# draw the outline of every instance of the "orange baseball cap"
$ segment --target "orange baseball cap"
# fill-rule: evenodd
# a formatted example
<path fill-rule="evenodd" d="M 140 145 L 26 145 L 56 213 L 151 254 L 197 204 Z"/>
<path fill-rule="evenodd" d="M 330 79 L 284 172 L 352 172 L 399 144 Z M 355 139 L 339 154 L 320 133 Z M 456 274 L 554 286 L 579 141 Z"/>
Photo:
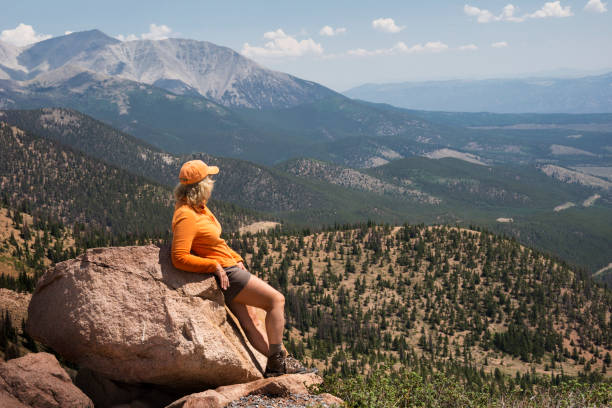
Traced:
<path fill-rule="evenodd" d="M 216 166 L 209 166 L 205 164 L 202 160 L 192 160 L 183 164 L 180 171 L 179 175 L 179 179 L 181 184 L 191 184 L 196 183 L 202 180 L 207 176 L 212 174 L 216 174 L 219 172 L 219 168 Z"/>

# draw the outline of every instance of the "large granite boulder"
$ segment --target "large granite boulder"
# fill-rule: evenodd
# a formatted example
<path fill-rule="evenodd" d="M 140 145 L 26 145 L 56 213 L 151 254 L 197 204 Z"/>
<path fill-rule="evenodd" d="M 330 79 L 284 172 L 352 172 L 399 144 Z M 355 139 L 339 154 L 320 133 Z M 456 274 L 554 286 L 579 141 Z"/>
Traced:
<path fill-rule="evenodd" d="M 0 406 L 17 408 L 23 406 L 37 408 L 93 408 L 94 404 L 82 391 L 73 384 L 69 376 L 52 354 L 44 353 L 30 353 L 23 357 L 10 360 L 6 362 L 0 362 Z"/>
<path fill-rule="evenodd" d="M 32 337 L 51 347 L 67 359 L 111 379 L 127 383 L 145 383 L 161 385 L 176 389 L 199 389 L 246 382 L 262 378 L 261 367 L 266 360 L 250 346 L 237 326 L 226 310 L 222 293 L 212 275 L 180 271 L 172 266 L 168 247 L 146 246 L 118 247 L 90 249 L 75 259 L 59 263 L 45 272 L 38 282 L 29 307 L 26 329 Z"/>

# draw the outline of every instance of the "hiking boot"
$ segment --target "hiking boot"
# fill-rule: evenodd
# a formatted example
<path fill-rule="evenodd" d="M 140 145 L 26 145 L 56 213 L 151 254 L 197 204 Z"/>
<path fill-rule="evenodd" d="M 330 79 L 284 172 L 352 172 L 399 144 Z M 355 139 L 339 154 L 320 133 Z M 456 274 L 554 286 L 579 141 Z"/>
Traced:
<path fill-rule="evenodd" d="M 315 368 L 310 369 L 305 367 L 296 359 L 290 356 L 283 350 L 283 351 L 276 353 L 269 357 L 264 375 L 265 378 L 274 377 L 286 374 L 316 373 L 319 371 Z"/>

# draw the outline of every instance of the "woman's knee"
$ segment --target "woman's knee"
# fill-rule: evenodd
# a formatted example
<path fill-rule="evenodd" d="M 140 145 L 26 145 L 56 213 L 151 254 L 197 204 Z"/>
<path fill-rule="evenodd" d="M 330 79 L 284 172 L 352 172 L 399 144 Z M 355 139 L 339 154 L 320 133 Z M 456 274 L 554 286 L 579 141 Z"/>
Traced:
<path fill-rule="evenodd" d="M 274 309 L 284 309 L 285 302 L 285 298 L 280 292 L 276 291 L 275 291 L 270 298 L 268 304 L 268 308 L 267 312 L 269 312 Z"/>
<path fill-rule="evenodd" d="M 274 301 L 276 305 L 283 307 L 284 307 L 285 303 L 285 299 L 284 295 L 279 292 L 276 292 Z"/>

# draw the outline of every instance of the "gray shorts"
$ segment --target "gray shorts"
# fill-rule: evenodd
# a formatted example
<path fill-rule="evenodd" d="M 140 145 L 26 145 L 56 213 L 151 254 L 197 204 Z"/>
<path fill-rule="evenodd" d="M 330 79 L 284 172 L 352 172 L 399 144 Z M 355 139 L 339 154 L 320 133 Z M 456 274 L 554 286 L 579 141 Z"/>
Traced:
<path fill-rule="evenodd" d="M 247 284 L 251 276 L 251 273 L 237 266 L 233 266 L 224 268 L 229 280 L 229 287 L 225 290 L 221 289 L 223 293 L 225 300 L 226 305 L 229 305 L 234 298 Z M 215 275 L 218 285 L 219 283 L 219 278 Z"/>

